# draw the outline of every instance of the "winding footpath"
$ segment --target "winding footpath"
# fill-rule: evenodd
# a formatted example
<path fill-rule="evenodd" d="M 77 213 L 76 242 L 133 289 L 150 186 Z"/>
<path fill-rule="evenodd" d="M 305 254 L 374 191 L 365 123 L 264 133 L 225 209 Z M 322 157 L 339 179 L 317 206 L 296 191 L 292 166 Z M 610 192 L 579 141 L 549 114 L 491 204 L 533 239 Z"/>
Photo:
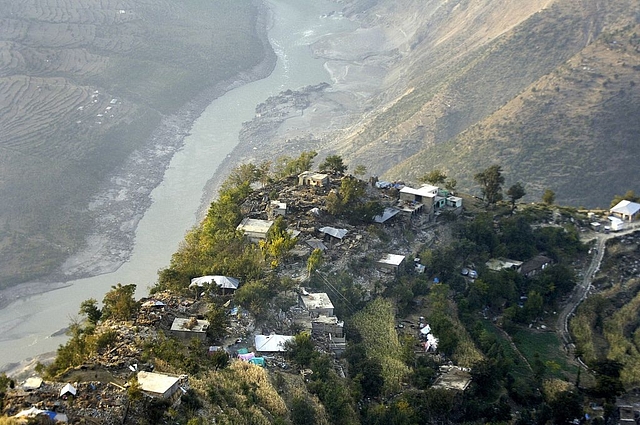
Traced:
<path fill-rule="evenodd" d="M 619 232 L 606 234 L 602 233 L 596 233 L 595 238 L 595 246 L 590 250 L 594 255 L 589 265 L 585 271 L 581 283 L 575 286 L 566 304 L 559 314 L 556 323 L 556 327 L 562 339 L 565 352 L 572 356 L 575 348 L 568 327 L 568 321 L 582 301 L 588 297 L 592 282 L 595 275 L 599 269 L 604 255 L 607 240 L 615 238 L 640 230 L 640 223 L 627 223 L 628 228 Z M 583 363 L 581 359 L 575 358 L 587 371 L 588 367 Z"/>

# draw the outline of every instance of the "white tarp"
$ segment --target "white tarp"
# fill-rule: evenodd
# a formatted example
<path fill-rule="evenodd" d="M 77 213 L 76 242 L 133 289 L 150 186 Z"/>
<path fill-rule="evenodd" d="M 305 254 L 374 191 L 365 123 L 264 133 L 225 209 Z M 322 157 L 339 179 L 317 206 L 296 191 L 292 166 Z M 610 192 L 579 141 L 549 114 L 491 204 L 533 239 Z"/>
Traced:
<path fill-rule="evenodd" d="M 285 351 L 285 345 L 288 341 L 292 341 L 294 338 L 293 336 L 277 335 L 256 335 L 254 341 L 256 351 L 261 352 L 280 352 Z"/>
<path fill-rule="evenodd" d="M 213 275 L 209 275 L 191 279 L 190 288 L 196 287 L 202 287 L 206 284 L 210 284 L 214 283 L 218 286 L 224 289 L 230 289 L 237 290 L 239 285 L 239 280 L 235 278 L 225 276 Z"/>
<path fill-rule="evenodd" d="M 68 383 L 61 389 L 60 393 L 60 397 L 68 393 L 74 396 L 75 396 L 77 391 L 76 390 L 70 383 Z"/>

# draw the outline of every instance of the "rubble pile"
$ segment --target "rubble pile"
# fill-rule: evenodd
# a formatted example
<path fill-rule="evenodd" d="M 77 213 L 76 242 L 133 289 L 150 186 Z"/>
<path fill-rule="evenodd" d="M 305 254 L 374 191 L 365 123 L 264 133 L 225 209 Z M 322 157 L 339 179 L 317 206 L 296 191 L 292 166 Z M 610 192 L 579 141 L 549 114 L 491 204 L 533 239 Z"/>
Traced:
<path fill-rule="evenodd" d="M 88 382 L 74 383 L 75 395 L 67 394 L 61 396 L 60 392 L 66 383 L 43 382 L 39 388 L 27 391 L 19 388 L 6 393 L 3 415 L 13 416 L 24 410 L 34 407 L 38 409 L 65 414 L 70 423 L 78 423 L 82 419 L 92 419 L 97 423 L 121 423 L 124 416 L 127 404 L 127 395 L 124 389 L 116 385 L 95 381 Z"/>

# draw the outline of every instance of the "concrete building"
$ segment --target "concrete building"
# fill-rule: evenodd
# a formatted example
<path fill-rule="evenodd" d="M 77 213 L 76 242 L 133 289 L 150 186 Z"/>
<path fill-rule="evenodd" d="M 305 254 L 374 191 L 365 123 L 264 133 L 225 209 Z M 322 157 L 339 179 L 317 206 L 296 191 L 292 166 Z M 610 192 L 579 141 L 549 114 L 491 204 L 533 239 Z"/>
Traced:
<path fill-rule="evenodd" d="M 142 391 L 154 397 L 165 398 L 169 398 L 178 390 L 180 378 L 176 377 L 152 372 L 139 371 L 137 377 L 137 379 Z"/>
<path fill-rule="evenodd" d="M 195 337 L 203 342 L 206 338 L 206 333 L 210 323 L 205 320 L 199 320 L 193 317 L 191 318 L 175 318 L 170 329 L 171 334 L 185 341 L 188 341 Z"/>
<path fill-rule="evenodd" d="M 311 320 L 312 332 L 312 336 L 317 337 L 322 336 L 326 336 L 330 335 L 334 337 L 342 338 L 344 335 L 344 322 L 338 320 L 338 318 L 334 316 L 329 316 L 321 315 Z"/>
<path fill-rule="evenodd" d="M 382 268 L 388 270 L 392 271 L 396 273 L 400 272 L 403 263 L 405 259 L 405 255 L 392 254 L 386 253 L 382 258 L 377 261 L 377 265 Z"/>
<path fill-rule="evenodd" d="M 299 296 L 299 304 L 306 310 L 307 310 L 312 317 L 317 317 L 321 315 L 328 316 L 333 316 L 334 307 L 330 299 L 326 293 L 309 293 L 304 291 Z"/>
<path fill-rule="evenodd" d="M 241 223 L 237 226 L 237 230 L 243 231 L 245 234 L 252 242 L 256 243 L 261 240 L 265 240 L 268 232 L 274 223 L 273 221 L 257 219 L 244 218 Z"/>
<path fill-rule="evenodd" d="M 306 171 L 298 175 L 298 186 L 306 186 L 325 187 L 329 186 L 329 178 L 328 174 L 319 173 L 310 171 Z"/>

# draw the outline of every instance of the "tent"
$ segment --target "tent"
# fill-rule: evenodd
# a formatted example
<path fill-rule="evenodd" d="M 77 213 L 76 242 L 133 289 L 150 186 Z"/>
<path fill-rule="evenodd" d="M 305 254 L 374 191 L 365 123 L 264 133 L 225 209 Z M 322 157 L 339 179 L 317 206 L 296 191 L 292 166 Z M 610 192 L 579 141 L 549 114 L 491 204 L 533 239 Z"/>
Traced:
<path fill-rule="evenodd" d="M 266 365 L 264 357 L 255 357 L 251 359 L 250 358 L 249 363 L 263 367 L 267 366 Z"/>
<path fill-rule="evenodd" d="M 191 279 L 191 284 L 190 282 L 189 288 L 198 287 L 204 287 L 205 284 L 212 284 L 214 283 L 218 286 L 223 289 L 229 289 L 234 290 L 238 289 L 240 281 L 235 278 L 225 276 L 213 275 L 204 276 Z"/>
<path fill-rule="evenodd" d="M 61 390 L 60 393 L 60 397 L 61 397 L 68 394 L 75 396 L 77 391 L 71 384 L 67 383 Z"/>

